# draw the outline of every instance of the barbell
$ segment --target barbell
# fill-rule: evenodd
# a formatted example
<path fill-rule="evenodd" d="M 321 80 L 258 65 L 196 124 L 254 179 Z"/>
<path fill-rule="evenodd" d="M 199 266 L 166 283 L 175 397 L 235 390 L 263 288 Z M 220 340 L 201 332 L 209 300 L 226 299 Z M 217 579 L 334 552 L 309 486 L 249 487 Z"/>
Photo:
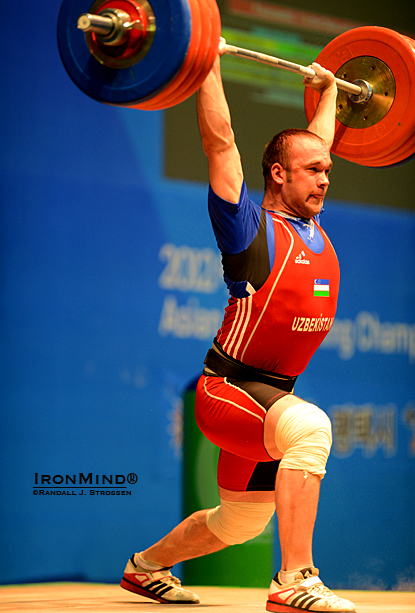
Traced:
<path fill-rule="evenodd" d="M 200 87 L 210 70 L 217 54 L 221 32 L 220 14 L 215 0 L 96 0 L 86 13 L 84 0 L 63 0 L 59 13 L 57 33 L 60 56 L 71 79 L 88 96 L 102 103 L 150 111 L 166 109 L 187 99 Z M 415 155 L 415 102 L 413 79 L 415 72 L 415 41 L 390 29 L 373 26 L 365 26 L 344 32 L 330 42 L 315 60 L 334 73 L 338 87 L 335 140 L 331 151 L 338 156 L 362 165 L 376 167 L 395 165 L 408 160 Z M 226 54 L 271 65 L 306 76 L 314 76 L 312 68 L 231 45 L 226 45 Z M 319 101 L 319 93 L 306 86 L 304 96 L 306 117 L 310 122 Z"/>

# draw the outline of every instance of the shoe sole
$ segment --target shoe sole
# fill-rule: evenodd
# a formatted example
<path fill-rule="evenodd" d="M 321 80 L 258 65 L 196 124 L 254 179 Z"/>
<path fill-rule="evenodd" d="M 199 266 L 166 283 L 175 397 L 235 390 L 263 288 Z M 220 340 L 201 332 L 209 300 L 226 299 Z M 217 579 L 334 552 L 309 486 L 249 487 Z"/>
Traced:
<path fill-rule="evenodd" d="M 268 600 L 266 606 L 266 611 L 274 613 L 292 613 L 295 611 L 310 611 L 310 613 L 323 613 L 323 610 L 319 612 L 314 612 L 304 608 L 295 607 L 278 603 Z M 327 613 L 356 613 L 356 609 L 348 609 L 336 610 L 326 610 Z"/>
<path fill-rule="evenodd" d="M 199 604 L 200 601 L 178 600 L 168 600 L 162 597 L 157 595 L 150 591 L 138 585 L 131 582 L 124 577 L 122 578 L 120 585 L 122 588 L 134 593 L 157 601 L 161 603 L 168 604 Z"/>
<path fill-rule="evenodd" d="M 266 607 L 266 611 L 269 611 L 273 613 L 292 613 L 293 611 L 297 611 L 300 609 L 287 605 L 279 604 L 271 601 L 267 601 Z"/>

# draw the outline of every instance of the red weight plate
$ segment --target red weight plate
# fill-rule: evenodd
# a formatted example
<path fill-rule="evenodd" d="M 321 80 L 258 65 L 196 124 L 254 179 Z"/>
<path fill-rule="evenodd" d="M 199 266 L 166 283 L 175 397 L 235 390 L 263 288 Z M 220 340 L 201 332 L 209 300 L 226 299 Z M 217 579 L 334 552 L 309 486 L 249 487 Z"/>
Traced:
<path fill-rule="evenodd" d="M 166 108 L 176 105 L 188 98 L 195 91 L 194 87 L 202 70 L 207 57 L 209 45 L 210 45 L 211 27 L 210 21 L 206 16 L 206 2 L 203 4 L 197 0 L 190 0 L 198 5 L 202 20 L 201 27 L 201 42 L 197 51 L 195 62 L 191 73 L 183 86 L 182 90 L 178 92 L 167 101 Z"/>
<path fill-rule="evenodd" d="M 211 68 L 216 57 L 219 45 L 219 40 L 221 32 L 221 24 L 219 11 L 215 0 L 190 0 L 189 4 L 192 10 L 201 16 L 201 37 L 199 45 L 196 51 L 196 55 L 195 60 L 188 75 L 180 88 L 178 88 L 169 95 L 161 100 L 158 106 L 152 105 L 153 100 L 148 101 L 151 106 L 150 110 L 164 109 L 176 105 L 190 97 L 200 86 L 205 79 Z"/>
<path fill-rule="evenodd" d="M 165 108 L 164 103 L 173 93 L 182 87 L 192 69 L 200 43 L 201 35 L 201 18 L 199 8 L 192 0 L 190 0 L 189 5 L 191 20 L 191 33 L 188 51 L 182 66 L 173 80 L 160 92 L 155 96 L 146 101 L 136 105 L 131 106 L 131 108 L 143 110 L 159 110 Z"/>
<path fill-rule="evenodd" d="M 193 82 L 200 69 L 200 60 L 201 54 L 203 55 L 206 44 L 206 38 L 203 26 L 203 15 L 197 0 L 188 0 L 190 9 L 192 16 L 192 38 L 191 40 L 192 48 L 188 50 L 191 55 L 191 60 L 189 63 L 189 69 L 186 73 L 185 78 L 180 80 L 179 86 L 167 91 L 165 96 L 159 100 L 152 100 L 148 101 L 148 106 L 145 107 L 149 110 L 160 110 L 172 106 L 185 99 L 184 92 L 188 90 L 189 84 Z"/>
<path fill-rule="evenodd" d="M 375 167 L 387 166 L 398 163 L 403 162 L 408 158 L 410 158 L 415 152 L 415 134 L 413 134 L 404 144 L 394 151 L 384 156 L 379 157 L 371 159 L 365 158 L 365 165 Z"/>
<path fill-rule="evenodd" d="M 336 133 L 332 152 L 341 157 L 365 165 L 372 165 L 371 160 L 385 161 L 388 155 L 394 153 L 410 139 L 415 129 L 415 112 L 413 75 L 415 71 L 415 55 L 409 39 L 389 29 L 373 26 L 352 29 L 334 39 L 319 55 L 316 61 L 335 73 L 348 61 L 354 58 L 365 56 L 375 57 L 383 61 L 392 71 L 396 85 L 395 98 L 389 111 L 378 123 L 366 128 L 352 128 L 344 125 L 336 119 Z M 309 88 L 305 88 L 305 104 L 307 119 L 311 120 L 319 99 L 319 94 Z"/>
<path fill-rule="evenodd" d="M 215 0 L 198 0 L 202 12 L 204 29 L 203 34 L 205 45 L 201 48 L 197 63 L 199 69 L 195 73 L 193 81 L 189 80 L 187 89 L 182 92 L 181 96 L 173 101 L 169 106 L 179 103 L 191 96 L 200 86 L 206 78 L 212 67 L 218 52 L 221 29 L 221 23 L 219 11 Z"/>
<path fill-rule="evenodd" d="M 365 160 L 369 166 L 376 167 L 387 166 L 402 163 L 409 158 L 411 158 L 415 153 L 415 131 L 409 136 L 408 140 L 396 149 L 388 154 Z M 404 37 L 412 47 L 415 55 L 415 41 L 407 37 Z"/>
<path fill-rule="evenodd" d="M 195 27 L 195 39 L 192 51 L 192 60 L 184 79 L 180 79 L 180 86 L 172 88 L 169 92 L 163 91 L 158 100 L 152 99 L 135 107 L 144 110 L 160 110 L 176 105 L 188 98 L 198 89 L 210 71 L 217 54 L 221 30 L 221 23 L 219 11 L 215 0 L 189 0 L 190 11 L 195 15 L 195 22 L 192 17 L 192 35 Z"/>

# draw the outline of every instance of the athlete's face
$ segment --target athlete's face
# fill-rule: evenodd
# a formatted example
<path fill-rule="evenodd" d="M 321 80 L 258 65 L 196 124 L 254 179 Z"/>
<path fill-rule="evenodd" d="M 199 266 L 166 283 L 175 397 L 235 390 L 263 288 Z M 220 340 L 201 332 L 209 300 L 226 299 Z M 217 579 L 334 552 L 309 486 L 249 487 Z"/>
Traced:
<path fill-rule="evenodd" d="M 293 138 L 291 144 L 291 152 L 289 169 L 280 169 L 281 203 L 284 211 L 293 215 L 309 219 L 318 214 L 321 210 L 329 184 L 329 175 L 332 165 L 329 150 L 322 141 L 311 138 Z"/>

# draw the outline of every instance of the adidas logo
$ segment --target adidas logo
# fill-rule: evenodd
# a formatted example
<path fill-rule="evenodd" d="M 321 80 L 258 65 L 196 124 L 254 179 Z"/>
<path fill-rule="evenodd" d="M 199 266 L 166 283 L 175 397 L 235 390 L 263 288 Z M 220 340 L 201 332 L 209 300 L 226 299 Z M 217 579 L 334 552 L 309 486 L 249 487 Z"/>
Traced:
<path fill-rule="evenodd" d="M 303 251 L 295 258 L 295 263 L 298 264 L 303 264 L 310 265 L 310 261 L 306 259 L 305 258 L 306 253 Z"/>

